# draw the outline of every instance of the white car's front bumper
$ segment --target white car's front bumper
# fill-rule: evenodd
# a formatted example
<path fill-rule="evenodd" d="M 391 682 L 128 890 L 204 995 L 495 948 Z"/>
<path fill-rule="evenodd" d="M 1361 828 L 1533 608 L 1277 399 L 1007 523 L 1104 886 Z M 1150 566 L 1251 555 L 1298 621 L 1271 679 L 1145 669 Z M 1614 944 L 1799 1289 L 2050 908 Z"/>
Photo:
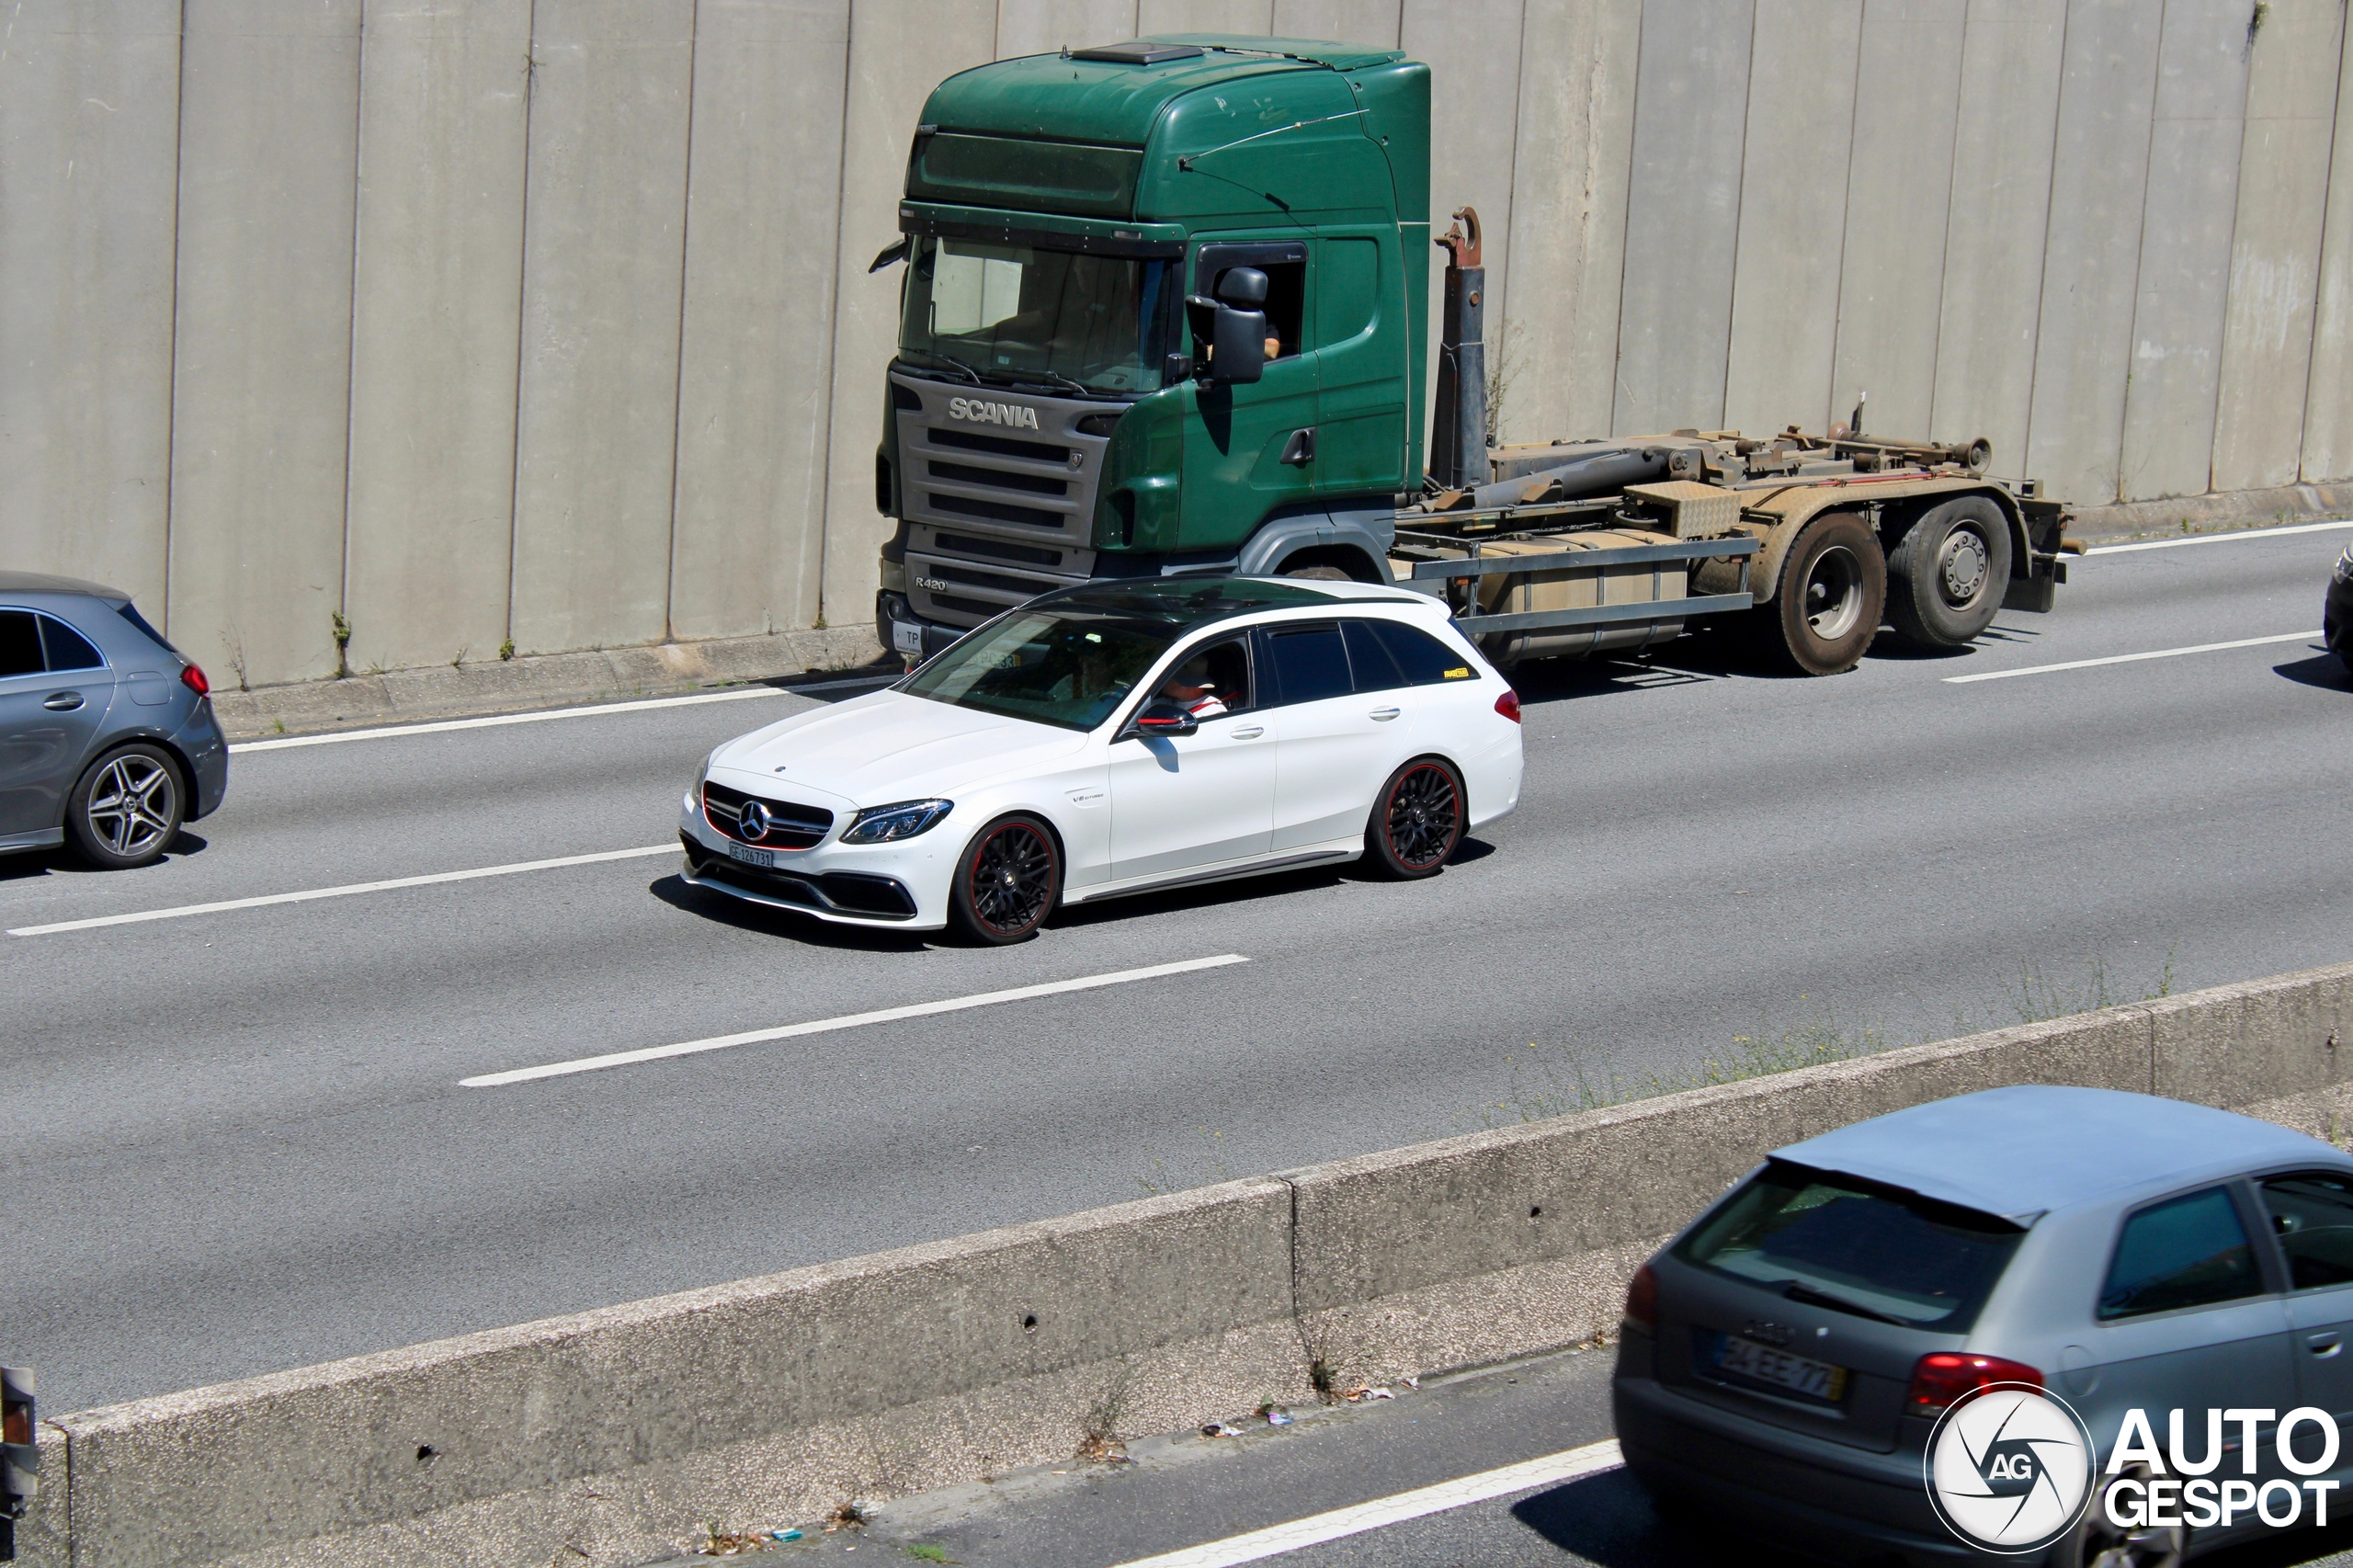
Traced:
<path fill-rule="evenodd" d="M 682 797 L 680 832 L 688 860 L 683 875 L 689 883 L 742 899 L 838 924 L 885 929 L 936 930 L 946 926 L 954 858 L 963 840 L 953 812 L 930 831 L 913 839 L 878 845 L 847 845 L 838 842 L 839 824 L 817 845 L 809 848 L 767 850 L 773 865 L 763 868 L 730 855 L 729 848 L 745 849 L 710 824 L 694 795 Z"/>

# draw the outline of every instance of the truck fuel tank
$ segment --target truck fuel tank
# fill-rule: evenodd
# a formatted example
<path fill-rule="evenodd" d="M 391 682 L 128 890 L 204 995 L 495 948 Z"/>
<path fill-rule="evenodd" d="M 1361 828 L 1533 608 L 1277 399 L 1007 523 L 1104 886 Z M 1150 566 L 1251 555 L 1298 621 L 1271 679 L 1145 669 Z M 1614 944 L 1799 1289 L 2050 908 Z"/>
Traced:
<path fill-rule="evenodd" d="M 1674 607 L 1688 595 L 1688 564 L 1678 560 L 1579 569 L 1574 566 L 1528 573 L 1499 573 L 1477 578 L 1477 614 L 1495 615 L 1553 611 L 1612 605 L 1659 603 L 1661 618 L 1561 628 L 1499 631 L 1479 636 L 1481 651 L 1501 669 L 1527 659 L 1589 654 L 1641 648 L 1681 635 L 1685 622 Z M 1661 534 L 1633 529 L 1608 529 L 1482 542 L 1478 551 L 1483 560 L 1506 556 L 1540 557 L 1661 544 Z"/>

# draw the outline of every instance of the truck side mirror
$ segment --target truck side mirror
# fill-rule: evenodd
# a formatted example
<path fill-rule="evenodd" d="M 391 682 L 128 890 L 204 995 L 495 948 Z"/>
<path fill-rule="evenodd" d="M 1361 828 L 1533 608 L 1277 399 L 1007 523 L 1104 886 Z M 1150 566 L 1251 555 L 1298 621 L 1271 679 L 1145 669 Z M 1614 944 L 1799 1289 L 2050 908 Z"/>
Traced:
<path fill-rule="evenodd" d="M 1255 381 L 1267 373 L 1267 312 L 1263 311 L 1237 311 L 1231 305 L 1219 305 L 1210 344 L 1210 380 L 1216 381 Z"/>
<path fill-rule="evenodd" d="M 1229 269 L 1218 281 L 1215 293 L 1220 301 L 1237 309 L 1263 311 L 1267 299 L 1269 284 L 1267 275 L 1259 269 L 1243 267 Z"/>

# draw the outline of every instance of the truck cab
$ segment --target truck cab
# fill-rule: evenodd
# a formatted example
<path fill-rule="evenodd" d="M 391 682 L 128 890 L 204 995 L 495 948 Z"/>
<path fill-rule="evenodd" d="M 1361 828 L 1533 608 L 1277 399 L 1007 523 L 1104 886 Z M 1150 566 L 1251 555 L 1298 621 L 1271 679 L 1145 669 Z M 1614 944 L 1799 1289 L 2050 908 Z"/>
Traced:
<path fill-rule="evenodd" d="M 1392 51 L 1256 37 L 1179 35 L 994 62 L 949 78 L 931 94 L 911 149 L 897 244 L 875 266 L 904 263 L 899 348 L 889 368 L 876 503 L 898 525 L 883 553 L 876 622 L 884 646 L 922 658 L 1009 606 L 1074 582 L 1188 570 L 1385 580 L 1397 506 L 1421 483 L 1429 244 L 1429 70 Z"/>

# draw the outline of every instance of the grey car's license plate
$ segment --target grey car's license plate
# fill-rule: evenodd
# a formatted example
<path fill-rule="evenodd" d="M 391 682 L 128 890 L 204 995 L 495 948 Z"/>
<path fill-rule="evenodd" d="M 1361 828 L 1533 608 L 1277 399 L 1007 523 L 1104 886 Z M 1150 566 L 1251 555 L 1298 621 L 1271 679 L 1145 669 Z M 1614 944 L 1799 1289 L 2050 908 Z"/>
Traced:
<path fill-rule="evenodd" d="M 724 846 L 729 857 L 745 864 L 766 868 L 773 868 L 775 861 L 774 852 L 741 845 L 731 841 Z"/>
<path fill-rule="evenodd" d="M 1747 1339 L 1727 1335 L 1721 1340 L 1714 1362 L 1719 1370 L 1825 1403 L 1837 1403 L 1843 1395 L 1846 1369 L 1800 1357 Z"/>

